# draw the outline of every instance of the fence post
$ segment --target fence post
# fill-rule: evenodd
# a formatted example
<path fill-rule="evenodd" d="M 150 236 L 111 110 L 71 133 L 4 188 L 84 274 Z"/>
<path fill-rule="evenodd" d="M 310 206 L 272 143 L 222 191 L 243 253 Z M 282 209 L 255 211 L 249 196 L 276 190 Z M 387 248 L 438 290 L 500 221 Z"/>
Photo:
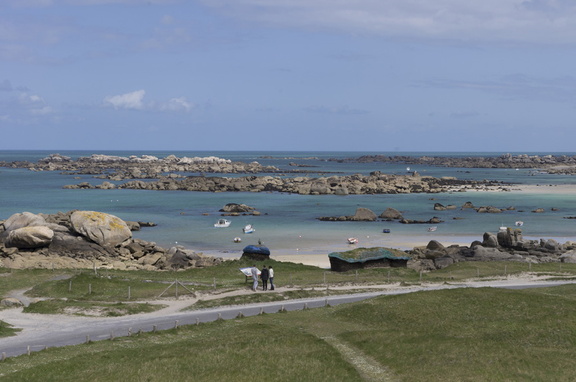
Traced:
<path fill-rule="evenodd" d="M 72 280 L 70 280 L 69 283 L 69 287 L 68 291 L 71 292 L 72 288 Z"/>

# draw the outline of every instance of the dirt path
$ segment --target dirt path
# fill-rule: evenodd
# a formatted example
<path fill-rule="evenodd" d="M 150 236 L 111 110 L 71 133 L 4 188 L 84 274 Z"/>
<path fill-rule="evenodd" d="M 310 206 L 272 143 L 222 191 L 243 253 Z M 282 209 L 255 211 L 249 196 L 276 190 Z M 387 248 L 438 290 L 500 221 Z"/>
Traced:
<path fill-rule="evenodd" d="M 378 382 L 395 381 L 397 380 L 390 371 L 375 360 L 349 344 L 344 342 L 333 336 L 319 337 L 329 344 L 341 354 L 343 358 L 355 368 L 364 380 Z"/>

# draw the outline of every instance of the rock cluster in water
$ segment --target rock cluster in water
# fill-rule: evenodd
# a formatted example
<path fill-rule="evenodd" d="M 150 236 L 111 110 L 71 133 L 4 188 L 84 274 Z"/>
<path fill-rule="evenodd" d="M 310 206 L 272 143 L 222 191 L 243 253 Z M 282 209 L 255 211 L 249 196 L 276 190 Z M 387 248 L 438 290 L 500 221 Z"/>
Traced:
<path fill-rule="evenodd" d="M 124 221 L 113 215 L 92 211 L 82 211 L 75 210 L 65 213 L 49 214 L 35 214 L 27 212 L 15 214 L 0 223 L 0 265 L 9 268 L 106 268 L 134 270 L 161 270 L 211 266 L 219 264 L 223 259 L 203 255 L 179 246 L 165 249 L 153 243 L 132 237 L 132 231 L 138 230 L 143 226 L 153 226 L 153 223 Z"/>
<path fill-rule="evenodd" d="M 28 168 L 33 171 L 59 171 L 71 174 L 81 174 L 98 175 L 103 178 L 118 181 L 128 179 L 156 179 L 169 174 L 173 177 L 180 177 L 179 173 L 248 173 L 279 172 L 275 166 L 263 166 L 257 162 L 246 163 L 233 161 L 213 156 L 205 157 L 184 157 L 180 158 L 172 155 L 163 158 L 147 155 L 126 157 L 95 154 L 88 157 L 81 157 L 76 160 L 59 154 L 52 154 L 35 163 L 29 162 L 0 162 L 0 167 Z"/>
<path fill-rule="evenodd" d="M 433 193 L 473 190 L 496 189 L 507 190 L 500 181 L 483 181 L 459 180 L 452 177 L 437 178 L 414 175 L 395 175 L 385 174 L 377 171 L 366 176 L 358 174 L 346 176 L 318 177 L 301 177 L 287 178 L 268 176 L 229 177 L 217 177 L 191 176 L 181 179 L 177 179 L 170 177 L 164 177 L 156 181 L 132 180 L 116 186 L 108 181 L 98 185 L 92 185 L 87 182 L 63 187 L 70 189 L 88 189 L 92 188 L 109 189 L 174 190 L 212 192 L 278 192 L 313 195 L 384 194 Z"/>
<path fill-rule="evenodd" d="M 68 174 L 79 175 L 89 174 L 107 180 L 97 185 L 86 182 L 63 186 L 68 189 L 117 189 L 174 190 L 215 192 L 236 192 L 240 191 L 261 192 L 282 192 L 309 195 L 337 194 L 335 195 L 362 194 L 437 193 L 442 192 L 503 188 L 503 182 L 462 180 L 451 177 L 436 178 L 420 175 L 416 172 L 404 175 L 390 175 L 376 171 L 367 176 L 358 174 L 345 176 L 320 176 L 316 177 L 302 176 L 293 177 L 260 175 L 225 177 L 204 176 L 205 173 L 238 174 L 256 174 L 309 172 L 300 170 L 281 170 L 273 166 L 262 166 L 257 162 L 245 163 L 214 157 L 179 158 L 173 155 L 162 158 L 147 155 L 124 157 L 95 154 L 88 157 L 81 157 L 76 160 L 57 154 L 53 154 L 36 162 L 0 162 L 0 167 L 10 167 L 27 168 L 34 171 L 60 171 Z M 127 181 L 121 185 L 112 182 Z M 201 173 L 194 176 L 183 175 Z"/>

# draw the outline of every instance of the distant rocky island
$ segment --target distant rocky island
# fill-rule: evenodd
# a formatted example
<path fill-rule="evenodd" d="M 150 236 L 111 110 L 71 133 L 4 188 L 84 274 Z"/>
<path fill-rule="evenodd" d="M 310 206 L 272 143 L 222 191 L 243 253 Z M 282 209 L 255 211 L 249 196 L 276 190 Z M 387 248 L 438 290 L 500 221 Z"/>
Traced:
<path fill-rule="evenodd" d="M 74 175 L 88 174 L 107 180 L 97 185 L 86 182 L 63 186 L 68 189 L 120 189 L 171 190 L 217 192 L 279 192 L 309 195 L 323 195 L 433 193 L 486 189 L 505 189 L 502 182 L 486 180 L 460 180 L 453 177 L 438 178 L 427 176 L 421 176 L 416 172 L 401 175 L 385 174 L 377 170 L 367 175 L 298 176 L 294 177 L 263 175 L 255 174 L 286 173 L 291 172 L 272 166 L 262 166 L 257 162 L 245 163 L 214 157 L 179 158 L 172 155 L 162 159 L 146 155 L 139 157 L 120 157 L 95 154 L 89 157 L 81 157 L 76 160 L 57 154 L 53 154 L 36 162 L 0 162 L 0 166 L 7 167 L 27 168 L 33 171 L 58 171 Z M 240 177 L 204 176 L 205 173 L 241 174 L 246 173 L 253 175 Z M 185 177 L 186 173 L 202 173 Z M 126 181 L 120 185 L 111 182 Z"/>
<path fill-rule="evenodd" d="M 466 157 L 454 156 L 408 156 L 366 155 L 354 158 L 332 158 L 328 160 L 343 163 L 369 163 L 373 162 L 390 163 L 400 163 L 412 165 L 422 165 L 443 167 L 466 168 L 517 168 L 542 170 L 552 174 L 576 174 L 576 156 L 560 155 L 531 155 L 525 154 L 513 155 L 508 153 L 498 156 L 470 156 Z"/>

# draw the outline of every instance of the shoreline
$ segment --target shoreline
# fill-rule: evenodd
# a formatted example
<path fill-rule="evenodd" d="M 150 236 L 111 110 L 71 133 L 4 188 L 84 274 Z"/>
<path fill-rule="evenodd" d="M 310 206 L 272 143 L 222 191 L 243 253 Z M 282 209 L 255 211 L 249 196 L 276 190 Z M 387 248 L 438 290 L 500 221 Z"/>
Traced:
<path fill-rule="evenodd" d="M 381 239 L 375 236 L 372 240 L 370 237 L 362 238 L 359 244 L 346 246 L 327 243 L 320 249 L 309 248 L 305 249 L 275 248 L 271 250 L 271 259 L 278 261 L 294 262 L 326 269 L 330 269 L 329 253 L 349 250 L 361 247 L 373 247 L 382 246 Z M 410 250 L 416 247 L 426 246 L 431 240 L 435 240 L 447 247 L 452 245 L 469 246 L 474 241 L 482 239 L 483 231 L 476 236 L 449 234 L 440 234 L 428 235 L 424 233 L 416 237 L 410 235 L 390 236 L 391 241 L 384 246 L 404 250 Z M 503 192 L 535 194 L 557 194 L 576 195 L 576 185 L 554 184 L 543 184 L 529 185 L 519 184 L 507 186 L 504 192 L 502 189 L 474 190 L 466 192 L 483 192 L 494 193 Z M 242 253 L 233 253 L 216 250 L 206 250 L 201 252 L 207 255 L 221 257 L 227 260 L 240 259 Z M 570 241 L 568 237 L 551 236 L 546 238 L 563 242 Z M 539 240 L 541 237 L 529 236 L 523 236 L 528 240 Z"/>

